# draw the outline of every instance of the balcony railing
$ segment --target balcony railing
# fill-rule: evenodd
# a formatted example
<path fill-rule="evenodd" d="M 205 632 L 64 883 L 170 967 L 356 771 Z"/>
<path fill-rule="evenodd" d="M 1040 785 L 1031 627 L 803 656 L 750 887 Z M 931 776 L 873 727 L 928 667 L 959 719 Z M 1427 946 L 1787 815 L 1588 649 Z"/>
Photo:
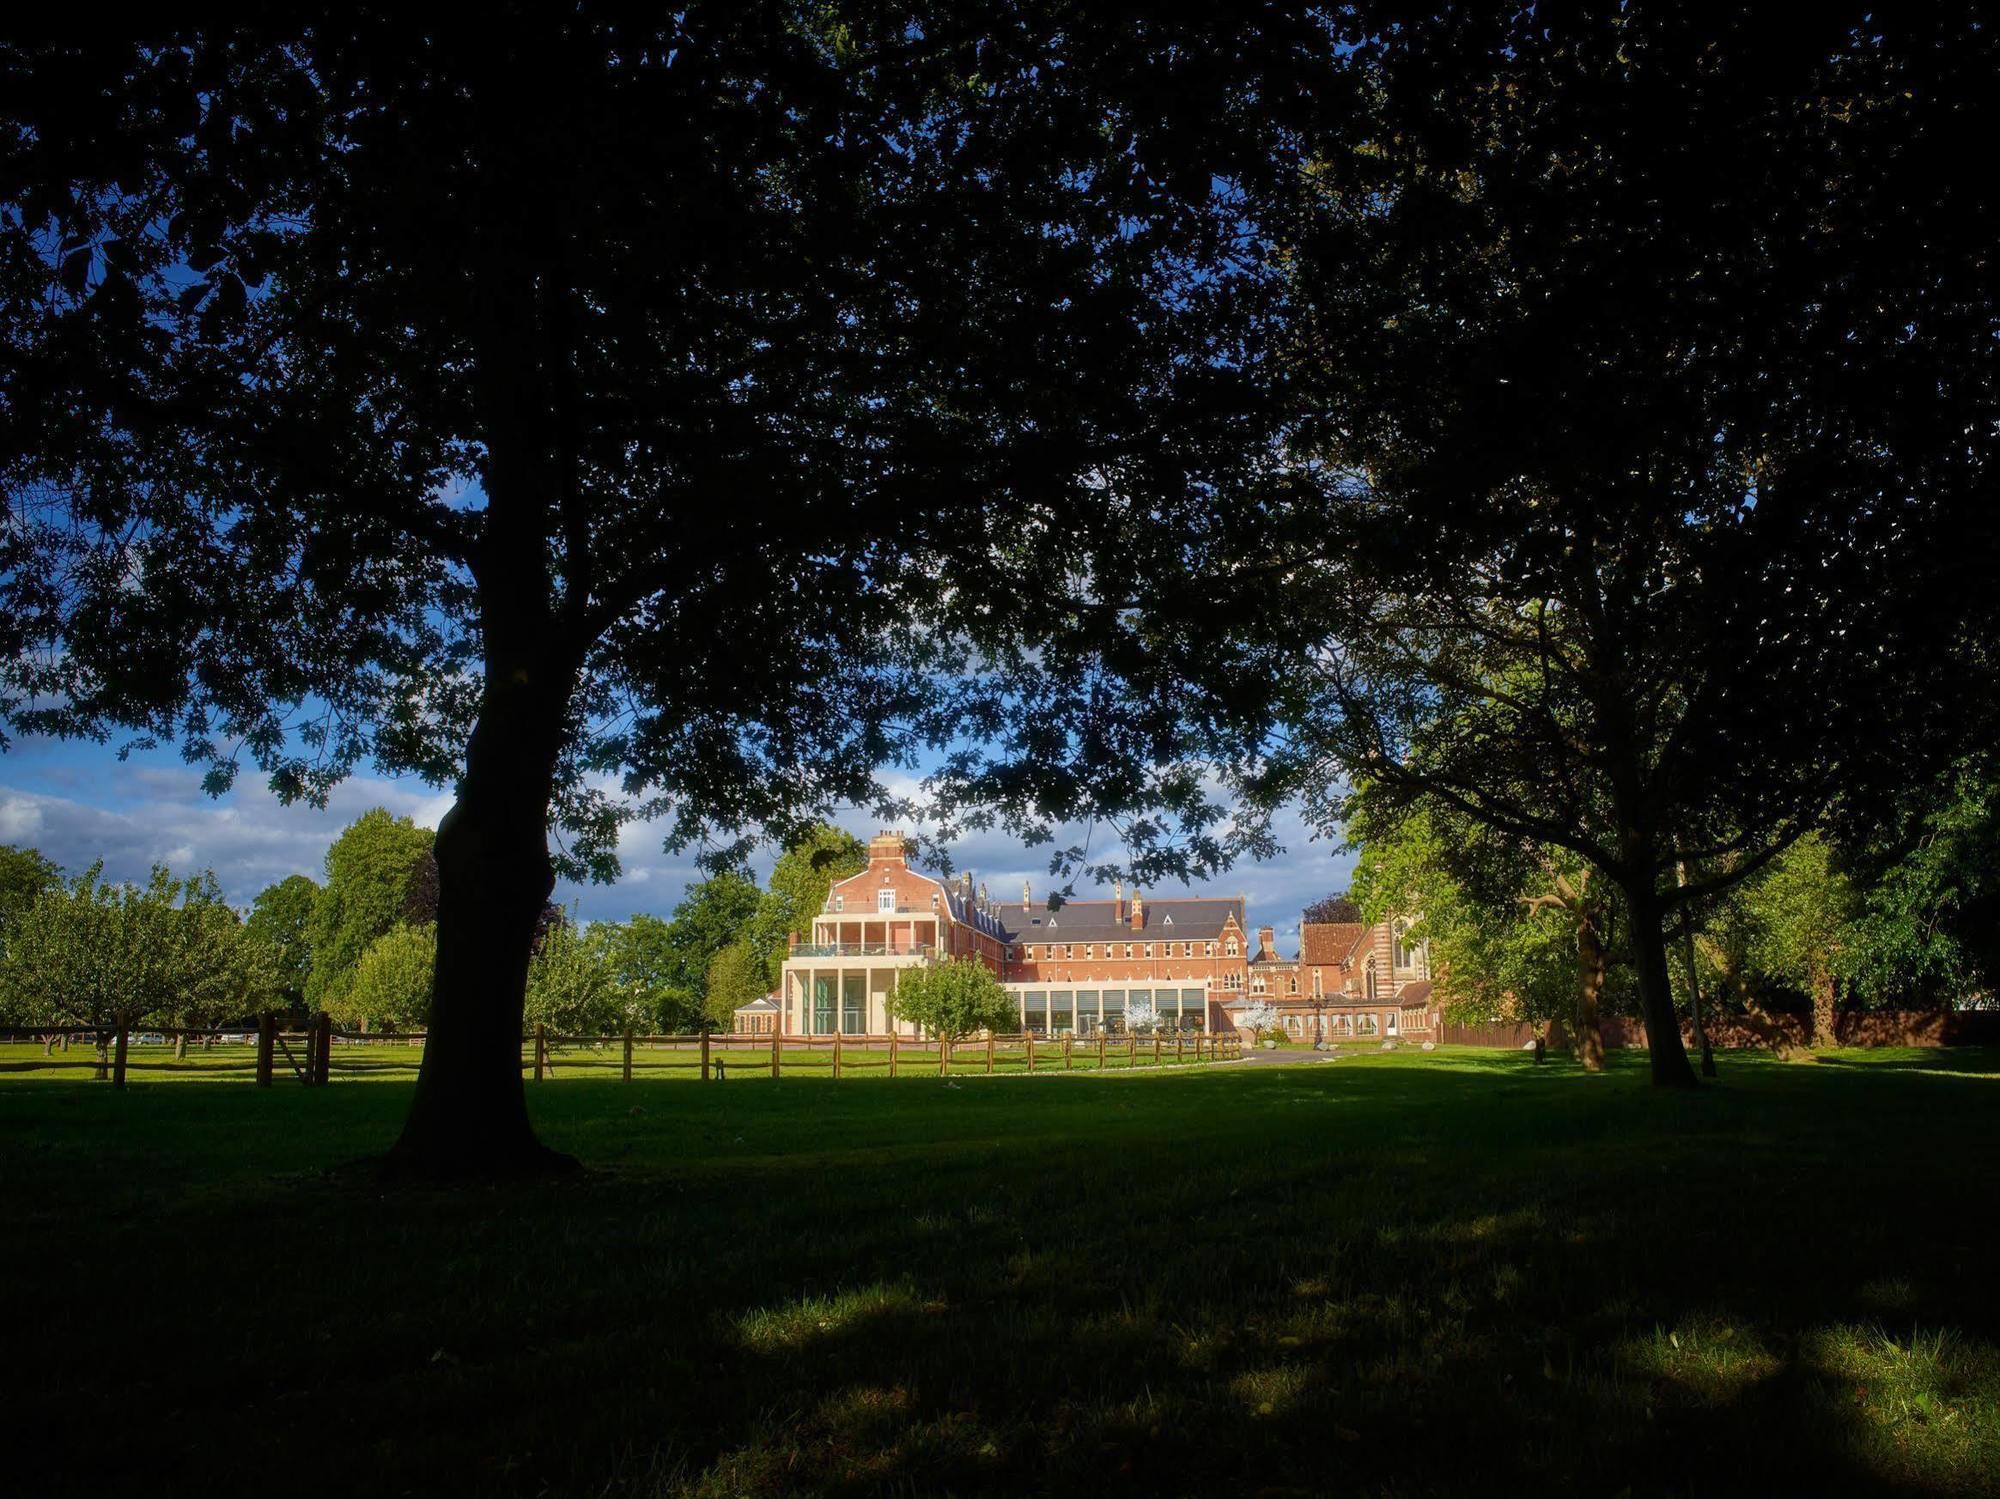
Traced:
<path fill-rule="evenodd" d="M 787 955 L 794 958 L 862 957 L 930 957 L 936 953 L 935 945 L 926 943 L 821 943 L 800 945 Z"/>
<path fill-rule="evenodd" d="M 916 905 L 899 904 L 887 911 L 877 906 L 858 906 L 852 909 L 837 905 L 829 897 L 820 910 L 822 915 L 838 915 L 849 918 L 862 919 L 895 915 L 900 916 L 914 915 L 937 916 L 944 914 L 939 907 L 928 904 Z"/>

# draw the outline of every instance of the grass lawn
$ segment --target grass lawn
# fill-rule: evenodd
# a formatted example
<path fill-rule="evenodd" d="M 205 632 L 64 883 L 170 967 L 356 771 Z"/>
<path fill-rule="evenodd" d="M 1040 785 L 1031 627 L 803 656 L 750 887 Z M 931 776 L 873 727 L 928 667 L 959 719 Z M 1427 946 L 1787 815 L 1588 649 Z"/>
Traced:
<path fill-rule="evenodd" d="M 1220 1066 L 1127 1077 L 746 1079 L 721 1086 L 574 1075 L 530 1090 L 542 1133 L 595 1168 L 583 1181 L 551 1187 L 386 1192 L 347 1162 L 388 1144 L 408 1097 L 407 1073 L 317 1090 L 250 1088 L 230 1073 L 141 1072 L 129 1090 L 0 1068 L 0 1241 L 11 1492 L 993 1494 L 1978 1493 L 2000 1487 L 2000 1292 L 1995 1288 L 2000 1055 L 1972 1051 L 1841 1053 L 1810 1067 L 1725 1055 L 1723 1082 L 1691 1097 L 1653 1097 L 1636 1056 L 1598 1079 L 1511 1053 L 1398 1051 L 1318 1065 Z"/>

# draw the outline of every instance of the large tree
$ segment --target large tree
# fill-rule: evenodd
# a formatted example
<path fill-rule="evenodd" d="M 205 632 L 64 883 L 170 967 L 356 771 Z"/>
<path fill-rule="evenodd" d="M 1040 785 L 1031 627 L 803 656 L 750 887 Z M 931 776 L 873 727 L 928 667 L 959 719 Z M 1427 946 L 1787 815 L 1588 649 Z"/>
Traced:
<path fill-rule="evenodd" d="M 1124 686 L 1125 599 L 1199 556 L 1239 462 L 1269 453 L 1256 403 L 1244 197 L 1273 161 L 1267 138 L 1309 91 L 1259 87 L 1267 57 L 1313 54 L 1322 32 L 1288 8 L 1166 17 L 1058 3 L 702 3 L 664 8 L 588 0 L 446 13 L 387 5 L 272 7 L 239 26 L 178 25 L 165 10 L 137 37 L 82 19 L 56 39 L 0 46 L 0 329 L 9 363 L 0 481 L 10 518 L 0 579 L 0 714 L 37 731 L 174 738 L 222 784 L 247 759 L 285 796 L 316 796 L 364 758 L 456 787 L 438 836 L 438 969 L 431 1038 L 396 1158 L 412 1170 L 528 1169 L 552 1163 L 532 1137 L 515 1052 L 534 928 L 558 869 L 607 873 L 623 815 L 666 817 L 675 846 L 766 827 L 784 837 L 830 806 L 883 799 L 876 769 L 930 743 L 951 749 L 954 787 L 1030 820 L 1105 802 L 1161 802 L 1191 827 L 1189 863 L 1213 863 L 1215 807 L 1175 765 L 1187 722 Z"/>
<path fill-rule="evenodd" d="M 1320 826 L 1337 823 L 1351 778 L 1585 861 L 1619 892 L 1657 1084 L 1693 1086 L 1672 997 L 1664 937 L 1682 911 L 1752 872 L 1830 815 L 1864 816 L 1896 782 L 1929 775 L 1994 701 L 1984 650 L 1994 591 L 1979 579 L 1995 549 L 1992 467 L 2000 368 L 1992 255 L 2000 214 L 1990 175 L 1961 171 L 1959 149 L 1994 130 L 2000 38 L 1974 7 L 1821 6 L 1806 14 L 1611 3 L 1521 7 L 1362 7 L 1352 66 L 1368 81 L 1372 127 L 1325 140 L 1286 238 L 1296 270 L 1294 483 L 1263 547 L 1239 567 L 1245 626 L 1279 644 L 1265 662 L 1291 727 L 1266 790 L 1303 789 Z"/>

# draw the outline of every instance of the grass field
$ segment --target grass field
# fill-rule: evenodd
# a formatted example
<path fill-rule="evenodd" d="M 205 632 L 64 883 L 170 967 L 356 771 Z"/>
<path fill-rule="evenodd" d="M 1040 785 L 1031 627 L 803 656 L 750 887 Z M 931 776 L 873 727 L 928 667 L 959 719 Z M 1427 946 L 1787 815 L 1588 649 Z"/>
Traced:
<path fill-rule="evenodd" d="M 2000 1056 L 1972 1051 L 1844 1054 L 1804 1067 L 1725 1055 L 1723 1083 L 1691 1097 L 1653 1097 L 1636 1057 L 1597 1079 L 1513 1054 L 1403 1051 L 1313 1066 L 1224 1066 L 1127 1077 L 793 1080 L 719 1087 L 572 1076 L 530 1090 L 539 1128 L 595 1169 L 569 1185 L 387 1192 L 352 1162 L 393 1137 L 409 1082 L 262 1090 L 193 1073 L 136 1073 L 133 1088 L 0 1074 L 0 1272 L 3 1276 L 11 1492 L 930 1494 L 1920 1493 L 1993 1491 L 2000 1473 L 2000 1295 L 1995 1289 Z"/>

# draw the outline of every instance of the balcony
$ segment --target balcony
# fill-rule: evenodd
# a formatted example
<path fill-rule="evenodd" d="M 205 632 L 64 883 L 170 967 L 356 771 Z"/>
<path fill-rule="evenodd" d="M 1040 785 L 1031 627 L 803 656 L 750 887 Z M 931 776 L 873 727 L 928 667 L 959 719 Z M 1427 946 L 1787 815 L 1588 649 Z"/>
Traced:
<path fill-rule="evenodd" d="M 788 959 L 864 957 L 918 958 L 929 959 L 938 951 L 932 943 L 817 943 L 800 945 L 788 953 Z"/>

